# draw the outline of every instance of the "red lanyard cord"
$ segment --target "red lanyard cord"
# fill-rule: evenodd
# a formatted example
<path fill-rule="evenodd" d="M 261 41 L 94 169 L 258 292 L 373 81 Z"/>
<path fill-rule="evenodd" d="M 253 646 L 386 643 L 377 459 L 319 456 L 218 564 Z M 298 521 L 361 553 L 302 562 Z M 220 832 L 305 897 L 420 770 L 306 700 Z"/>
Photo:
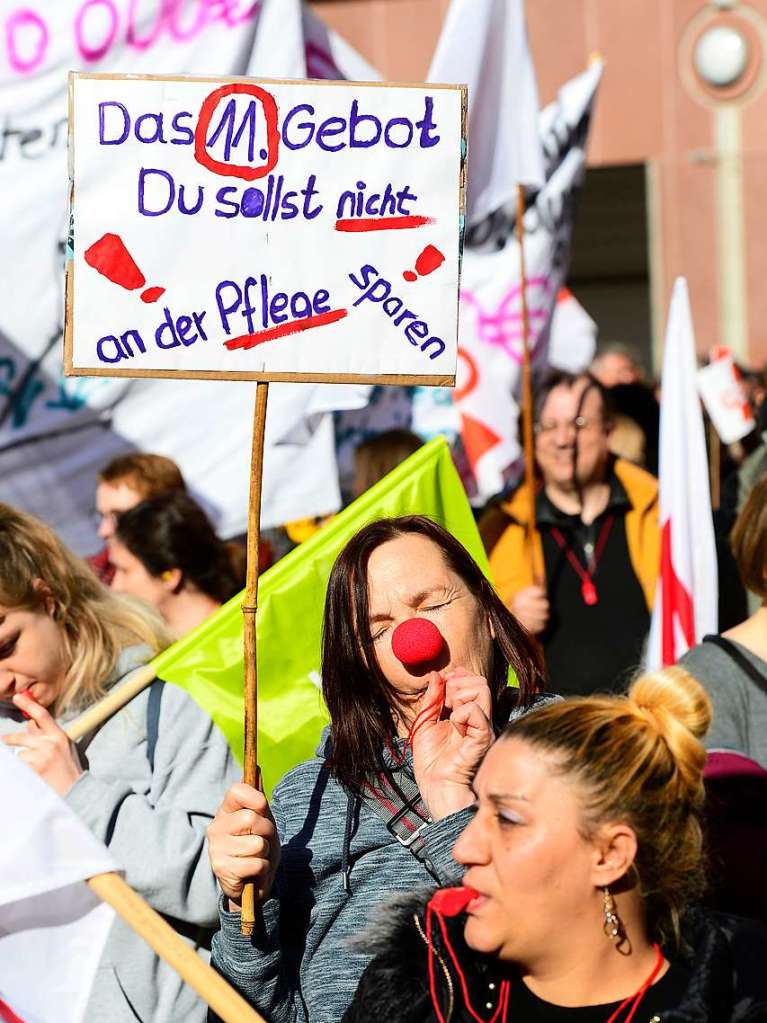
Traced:
<path fill-rule="evenodd" d="M 471 1005 L 466 978 L 449 939 L 444 916 L 430 905 L 427 908 L 426 933 L 428 948 L 428 966 L 429 984 L 433 1007 L 438 1023 L 447 1023 L 440 1008 L 436 986 L 436 973 L 434 965 L 435 950 L 432 937 L 432 921 L 435 914 L 439 923 L 445 946 L 458 976 L 466 1008 L 472 1018 L 479 1023 L 485 1023 Z M 605 1023 L 616 1023 L 623 1010 L 630 1006 L 630 1012 L 623 1023 L 632 1023 L 638 1008 L 646 993 L 653 984 L 664 964 L 664 955 L 659 945 L 653 944 L 653 948 L 656 953 L 656 958 L 652 971 L 636 993 L 626 998 L 611 1015 Z M 510 994 L 510 983 L 506 980 L 500 984 L 498 1005 L 488 1023 L 505 1023 L 508 1013 Z"/>
<path fill-rule="evenodd" d="M 427 925 L 426 930 L 429 954 L 428 959 L 429 981 L 433 1007 L 439 1023 L 446 1023 L 439 1006 L 436 989 L 436 979 L 434 965 L 434 957 L 435 951 L 432 938 L 432 918 L 436 914 L 442 933 L 444 942 L 458 976 L 466 1008 L 472 1018 L 479 1023 L 485 1023 L 474 1009 L 470 1000 L 466 978 L 449 939 L 444 918 L 442 914 L 430 905 L 427 908 Z M 493 1015 L 486 1023 L 505 1023 L 508 1008 L 509 992 L 510 986 L 509 981 L 503 980 L 500 985 L 498 1005 Z"/>
<path fill-rule="evenodd" d="M 606 1023 L 615 1023 L 622 1010 L 631 1004 L 631 1010 L 624 1023 L 631 1023 L 642 1000 L 647 991 L 652 985 L 661 969 L 664 963 L 664 958 L 663 953 L 659 945 L 654 944 L 653 948 L 656 952 L 656 959 L 654 967 L 649 976 L 635 995 L 629 996 L 608 1019 Z"/>
<path fill-rule="evenodd" d="M 550 531 L 555 541 L 563 551 L 569 563 L 581 580 L 581 590 L 586 603 L 592 605 L 597 603 L 597 595 L 593 580 L 595 574 L 602 555 L 614 521 L 614 515 L 609 515 L 603 522 L 594 552 L 590 560 L 590 566 L 587 570 L 582 566 L 563 534 L 558 528 L 552 527 Z"/>

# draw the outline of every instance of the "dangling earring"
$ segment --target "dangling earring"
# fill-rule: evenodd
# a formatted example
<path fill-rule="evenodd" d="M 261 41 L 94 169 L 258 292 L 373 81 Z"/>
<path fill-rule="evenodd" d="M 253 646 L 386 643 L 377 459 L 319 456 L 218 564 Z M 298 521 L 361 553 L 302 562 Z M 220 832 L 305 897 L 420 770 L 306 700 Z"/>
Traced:
<path fill-rule="evenodd" d="M 617 913 L 615 901 L 607 886 L 603 888 L 603 913 L 604 917 L 603 930 L 605 934 L 609 939 L 617 941 L 621 938 L 622 932 L 622 923 Z"/>

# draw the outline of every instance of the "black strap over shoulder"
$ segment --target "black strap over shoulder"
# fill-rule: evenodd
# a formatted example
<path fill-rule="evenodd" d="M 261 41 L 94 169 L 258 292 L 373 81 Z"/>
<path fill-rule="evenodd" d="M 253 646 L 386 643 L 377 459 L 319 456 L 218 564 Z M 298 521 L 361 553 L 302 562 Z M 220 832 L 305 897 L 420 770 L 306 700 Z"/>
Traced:
<path fill-rule="evenodd" d="M 760 689 L 767 694 L 767 678 L 739 648 L 734 642 L 720 635 L 706 635 L 703 640 L 716 646 L 725 652 Z"/>
<path fill-rule="evenodd" d="M 436 871 L 426 853 L 423 832 L 432 822 L 414 779 L 404 767 L 394 771 L 388 770 L 383 771 L 366 785 L 365 803 L 382 819 L 387 829 L 399 843 L 409 851 L 425 868 L 434 879 L 439 881 Z"/>
<path fill-rule="evenodd" d="M 147 718 L 146 722 L 147 742 L 147 748 L 146 752 L 151 771 L 154 771 L 155 751 L 158 737 L 159 727 L 160 708 L 163 690 L 165 683 L 156 678 L 150 685 L 147 706 Z"/>

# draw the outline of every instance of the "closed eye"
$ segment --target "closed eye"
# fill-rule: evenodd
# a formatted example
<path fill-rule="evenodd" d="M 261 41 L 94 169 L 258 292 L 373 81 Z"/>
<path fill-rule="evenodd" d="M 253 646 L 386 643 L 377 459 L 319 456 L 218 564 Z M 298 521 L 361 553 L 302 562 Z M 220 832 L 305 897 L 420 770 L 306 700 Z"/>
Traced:
<path fill-rule="evenodd" d="M 14 636 L 0 647 L 0 660 L 7 658 L 14 652 L 18 638 L 18 636 Z"/>
<path fill-rule="evenodd" d="M 422 613 L 425 612 L 431 612 L 436 611 L 447 606 L 450 602 L 449 600 L 438 604 L 424 607 L 418 610 Z"/>
<path fill-rule="evenodd" d="M 496 816 L 502 827 L 518 826 L 524 823 L 522 819 L 512 814 L 507 814 L 503 812 L 499 812 Z"/>

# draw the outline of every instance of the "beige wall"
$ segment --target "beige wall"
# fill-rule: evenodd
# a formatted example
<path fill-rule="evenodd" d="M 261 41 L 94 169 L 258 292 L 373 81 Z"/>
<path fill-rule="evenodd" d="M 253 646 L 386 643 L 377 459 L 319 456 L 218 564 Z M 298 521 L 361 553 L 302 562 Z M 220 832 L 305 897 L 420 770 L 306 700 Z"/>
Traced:
<path fill-rule="evenodd" d="M 767 0 L 546 0 L 526 0 L 527 16 L 542 105 L 551 100 L 560 84 L 586 66 L 590 55 L 598 51 L 607 61 L 588 153 L 591 166 L 650 163 L 649 236 L 655 340 L 659 342 L 673 278 L 682 273 L 689 279 L 698 344 L 702 352 L 715 343 L 730 343 L 754 364 L 767 361 L 767 202 Z M 313 6 L 390 80 L 421 80 L 426 73 L 448 0 L 325 0 Z M 692 71 L 691 54 L 696 35 L 715 20 L 741 28 L 749 39 L 752 60 L 746 77 L 751 85 L 722 103 L 711 97 Z"/>

